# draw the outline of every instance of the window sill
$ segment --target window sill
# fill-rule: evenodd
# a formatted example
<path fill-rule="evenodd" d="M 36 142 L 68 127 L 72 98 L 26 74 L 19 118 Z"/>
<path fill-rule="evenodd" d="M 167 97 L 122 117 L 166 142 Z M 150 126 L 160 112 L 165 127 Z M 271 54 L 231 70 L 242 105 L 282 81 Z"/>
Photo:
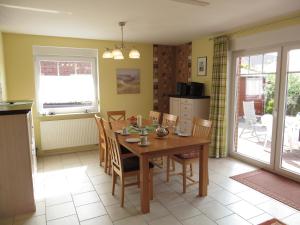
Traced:
<path fill-rule="evenodd" d="M 44 121 L 61 120 L 73 119 L 88 118 L 93 118 L 95 114 L 100 113 L 98 112 L 90 112 L 88 113 L 75 113 L 61 114 L 49 115 L 45 115 L 39 114 L 38 118 L 39 118 L 40 121 Z"/>

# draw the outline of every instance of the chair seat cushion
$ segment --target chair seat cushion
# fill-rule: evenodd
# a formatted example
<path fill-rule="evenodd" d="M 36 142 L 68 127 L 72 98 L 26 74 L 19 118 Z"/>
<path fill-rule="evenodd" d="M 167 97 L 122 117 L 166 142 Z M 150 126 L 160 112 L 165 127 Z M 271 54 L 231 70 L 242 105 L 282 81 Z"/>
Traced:
<path fill-rule="evenodd" d="M 133 157 L 123 159 L 123 162 L 124 172 L 136 171 L 139 170 L 139 157 L 135 156 Z M 150 161 L 149 164 L 149 168 L 153 168 L 154 166 Z"/>
<path fill-rule="evenodd" d="M 133 153 L 130 151 L 125 147 L 121 145 L 120 144 L 121 154 L 124 154 Z"/>
<path fill-rule="evenodd" d="M 189 159 L 198 158 L 199 156 L 199 151 L 195 151 L 188 153 L 176 154 L 175 156 L 181 159 Z"/>

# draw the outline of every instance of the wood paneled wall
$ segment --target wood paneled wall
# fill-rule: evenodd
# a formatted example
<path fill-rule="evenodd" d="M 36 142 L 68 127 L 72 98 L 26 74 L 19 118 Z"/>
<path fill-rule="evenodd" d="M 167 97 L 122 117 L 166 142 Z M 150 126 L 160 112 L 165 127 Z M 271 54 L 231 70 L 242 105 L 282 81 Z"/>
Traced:
<path fill-rule="evenodd" d="M 153 88 L 154 104 L 153 109 L 165 113 L 169 113 L 169 95 L 174 95 L 176 92 L 176 82 L 191 82 L 191 63 L 192 47 L 191 42 L 187 44 L 179 45 L 180 46 L 158 45 L 154 45 L 153 50 L 153 71 L 154 75 L 153 80 Z"/>

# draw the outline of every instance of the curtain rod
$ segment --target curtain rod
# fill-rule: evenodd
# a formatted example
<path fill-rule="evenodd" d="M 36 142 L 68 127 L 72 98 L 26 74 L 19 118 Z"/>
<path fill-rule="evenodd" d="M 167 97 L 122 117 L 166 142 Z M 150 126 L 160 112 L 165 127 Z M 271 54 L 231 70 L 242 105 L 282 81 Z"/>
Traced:
<path fill-rule="evenodd" d="M 229 36 L 227 35 L 230 35 L 230 33 L 225 33 L 221 34 L 213 36 L 212 35 L 209 39 L 209 41 L 215 40 L 213 39 L 223 36 L 227 36 L 228 38 L 229 40 Z"/>

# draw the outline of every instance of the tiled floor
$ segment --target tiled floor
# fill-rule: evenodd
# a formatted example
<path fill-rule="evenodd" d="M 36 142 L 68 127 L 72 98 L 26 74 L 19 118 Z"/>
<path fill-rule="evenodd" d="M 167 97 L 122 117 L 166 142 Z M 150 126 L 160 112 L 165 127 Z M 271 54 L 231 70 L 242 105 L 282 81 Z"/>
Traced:
<path fill-rule="evenodd" d="M 115 197 L 111 195 L 111 177 L 105 174 L 98 164 L 98 156 L 96 151 L 92 151 L 41 158 L 38 162 L 38 173 L 36 179 L 36 191 L 37 211 L 33 214 L 20 215 L 13 218 L 0 219 L 0 225 L 80 225 L 178 225 L 211 225 L 215 224 L 232 225 L 257 224 L 268 219 L 275 217 L 289 224 L 300 224 L 300 212 L 294 209 L 268 197 L 229 178 L 230 176 L 256 169 L 248 165 L 230 158 L 224 159 L 209 159 L 209 180 L 208 197 L 202 198 L 196 197 L 196 186 L 189 187 L 186 194 L 181 193 L 181 182 L 179 177 L 173 176 L 169 183 L 164 182 L 165 173 L 160 171 L 155 175 L 154 182 L 155 197 L 151 204 L 151 213 L 144 215 L 140 213 L 139 189 L 135 187 L 126 188 L 125 208 L 120 208 L 119 190 L 117 186 Z"/>

